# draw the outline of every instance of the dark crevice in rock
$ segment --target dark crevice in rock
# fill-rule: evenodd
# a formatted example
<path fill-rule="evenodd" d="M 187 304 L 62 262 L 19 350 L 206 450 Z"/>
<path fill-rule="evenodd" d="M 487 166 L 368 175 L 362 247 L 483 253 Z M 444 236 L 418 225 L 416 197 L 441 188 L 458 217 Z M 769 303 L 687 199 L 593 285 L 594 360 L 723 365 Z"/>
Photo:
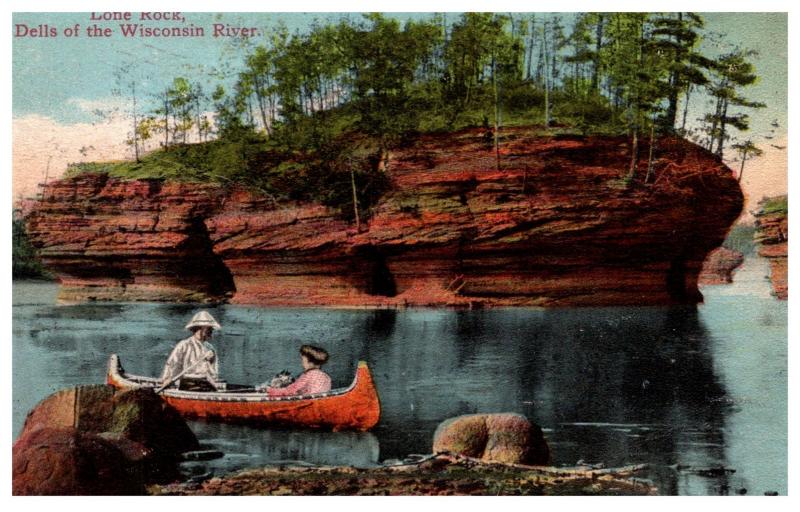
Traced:
<path fill-rule="evenodd" d="M 189 273 L 200 277 L 204 276 L 208 287 L 207 292 L 210 296 L 214 296 L 219 298 L 232 296 L 236 290 L 232 274 L 221 258 L 213 250 L 213 245 L 204 219 L 195 216 L 191 221 L 188 233 L 190 238 L 187 244 L 191 254 L 184 260 L 185 270 Z"/>
<path fill-rule="evenodd" d="M 378 296 L 393 297 L 397 295 L 397 286 L 393 275 L 387 266 L 385 256 L 374 246 L 370 245 L 364 247 L 359 251 L 361 255 L 367 263 L 366 282 L 366 292 L 371 295 Z"/>

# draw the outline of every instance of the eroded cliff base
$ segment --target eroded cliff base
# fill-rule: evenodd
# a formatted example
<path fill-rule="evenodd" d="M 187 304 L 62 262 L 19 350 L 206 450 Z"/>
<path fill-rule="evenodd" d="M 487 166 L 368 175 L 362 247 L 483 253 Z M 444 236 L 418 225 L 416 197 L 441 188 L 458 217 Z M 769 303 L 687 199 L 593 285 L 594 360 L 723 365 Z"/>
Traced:
<path fill-rule="evenodd" d="M 742 208 L 743 196 L 729 169 L 704 149 L 676 137 L 658 140 L 651 177 L 646 184 L 647 159 L 641 160 L 634 179 L 624 179 L 631 158 L 626 138 L 565 136 L 542 137 L 529 127 L 505 131 L 499 170 L 493 152 L 478 129 L 451 134 L 424 136 L 389 155 L 387 169 L 392 188 L 371 211 L 359 229 L 339 211 L 316 203 L 276 202 L 249 191 L 207 184 L 115 179 L 103 174 L 84 174 L 48 184 L 43 199 L 28 217 L 28 230 L 46 265 L 62 282 L 61 300 L 227 301 L 258 305 L 363 307 L 524 305 L 531 306 L 622 305 L 693 303 L 703 300 L 696 283 L 707 253 L 719 246 Z"/>

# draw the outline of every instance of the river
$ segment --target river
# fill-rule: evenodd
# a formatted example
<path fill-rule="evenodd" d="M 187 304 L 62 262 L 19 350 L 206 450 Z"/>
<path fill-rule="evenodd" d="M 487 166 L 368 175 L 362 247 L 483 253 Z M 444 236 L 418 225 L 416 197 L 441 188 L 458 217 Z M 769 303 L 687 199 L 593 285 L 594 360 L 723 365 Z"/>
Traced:
<path fill-rule="evenodd" d="M 551 446 L 554 465 L 602 464 L 608 467 L 639 463 L 651 465 L 647 475 L 663 494 L 695 495 L 787 493 L 787 304 L 770 296 L 765 260 L 752 256 L 737 273 L 734 284 L 704 287 L 705 303 L 696 307 L 611 307 L 607 308 L 455 310 L 439 309 L 376 310 L 261 308 L 226 305 L 209 309 L 224 327 L 214 340 L 220 359 L 220 374 L 229 382 L 258 384 L 282 369 L 299 371 L 298 345 L 309 343 L 325 347 L 333 356 L 326 367 L 336 387 L 350 384 L 359 358 L 370 362 L 382 403 L 382 420 L 371 433 L 339 433 L 272 429 L 190 422 L 202 444 L 225 452 L 219 460 L 184 464 L 186 475 L 220 474 L 242 468 L 288 461 L 366 466 L 416 453 L 429 453 L 436 424 L 455 415 L 480 412 L 520 412 L 542 427 Z M 50 393 L 71 385 L 103 382 L 108 354 L 118 353 L 128 372 L 157 375 L 175 342 L 187 336 L 183 327 L 197 308 L 190 305 L 142 303 L 98 303 L 56 306 L 56 284 L 22 281 L 13 285 L 13 437 L 18 435 L 28 410 Z M 701 469 L 722 467 L 732 470 L 703 475 Z"/>

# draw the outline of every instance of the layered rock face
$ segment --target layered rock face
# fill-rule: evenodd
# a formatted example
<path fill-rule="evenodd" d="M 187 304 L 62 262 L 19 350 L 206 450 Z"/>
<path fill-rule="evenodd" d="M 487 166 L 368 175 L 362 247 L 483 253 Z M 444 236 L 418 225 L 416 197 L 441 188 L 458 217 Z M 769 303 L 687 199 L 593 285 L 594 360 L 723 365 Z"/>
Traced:
<path fill-rule="evenodd" d="M 770 263 L 770 280 L 772 284 L 773 294 L 778 298 L 784 300 L 788 299 L 788 215 L 783 212 L 767 212 L 762 208 L 756 214 L 756 227 L 755 242 L 759 244 L 758 254 L 768 259 Z"/>
<path fill-rule="evenodd" d="M 652 183 L 641 184 L 647 161 L 639 162 L 639 179 L 628 185 L 622 180 L 630 161 L 625 138 L 537 137 L 528 129 L 505 131 L 500 170 L 479 129 L 422 138 L 391 154 L 387 168 L 394 188 L 378 203 L 360 232 L 337 211 L 314 203 L 277 204 L 245 191 L 224 191 L 213 186 L 110 179 L 101 175 L 86 175 L 49 184 L 44 199 L 28 218 L 28 230 L 44 261 L 62 280 L 62 299 L 215 300 L 267 305 L 322 305 L 383 307 L 441 305 L 466 306 L 497 305 L 549 306 L 692 303 L 702 300 L 696 281 L 706 255 L 720 244 L 742 207 L 742 194 L 730 170 L 701 148 L 680 139 L 659 140 Z"/>
<path fill-rule="evenodd" d="M 151 300 L 200 302 L 218 300 L 232 293 L 233 285 L 229 272 L 213 252 L 204 221 L 223 198 L 217 187 L 194 184 L 166 183 L 156 180 L 124 181 L 111 179 L 100 173 L 52 182 L 43 192 L 43 201 L 36 206 L 28 220 L 28 226 L 45 265 L 54 270 L 61 284 L 59 299 L 66 302 L 93 300 L 117 300 L 124 301 Z"/>

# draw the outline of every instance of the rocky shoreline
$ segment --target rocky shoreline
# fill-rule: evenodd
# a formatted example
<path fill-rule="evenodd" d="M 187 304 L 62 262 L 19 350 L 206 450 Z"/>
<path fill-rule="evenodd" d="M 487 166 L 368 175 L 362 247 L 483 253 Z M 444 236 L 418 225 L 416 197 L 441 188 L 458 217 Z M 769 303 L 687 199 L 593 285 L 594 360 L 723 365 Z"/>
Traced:
<path fill-rule="evenodd" d="M 504 495 L 657 495 L 657 490 L 651 482 L 635 478 L 647 467 L 643 465 L 614 469 L 562 468 L 484 462 L 473 458 L 448 454 L 438 454 L 427 457 L 420 462 L 368 469 L 348 467 L 314 467 L 280 466 L 251 469 L 197 483 L 184 483 L 149 486 L 148 494 L 163 496 L 264 495 Z"/>
<path fill-rule="evenodd" d="M 367 468 L 320 466 L 276 466 L 249 469 L 228 475 L 196 481 L 182 476 L 178 466 L 181 461 L 221 457 L 223 452 L 204 449 L 177 411 L 148 389 L 117 390 L 107 385 L 88 385 L 62 390 L 44 399 L 31 410 L 13 448 L 13 495 L 438 495 L 570 495 L 593 494 L 652 495 L 657 491 L 651 483 L 634 479 L 646 466 L 613 469 L 548 467 L 550 451 L 541 429 L 519 414 L 508 413 L 464 415 L 442 422 L 434 435 L 433 455 L 412 457 L 400 463 Z"/>

